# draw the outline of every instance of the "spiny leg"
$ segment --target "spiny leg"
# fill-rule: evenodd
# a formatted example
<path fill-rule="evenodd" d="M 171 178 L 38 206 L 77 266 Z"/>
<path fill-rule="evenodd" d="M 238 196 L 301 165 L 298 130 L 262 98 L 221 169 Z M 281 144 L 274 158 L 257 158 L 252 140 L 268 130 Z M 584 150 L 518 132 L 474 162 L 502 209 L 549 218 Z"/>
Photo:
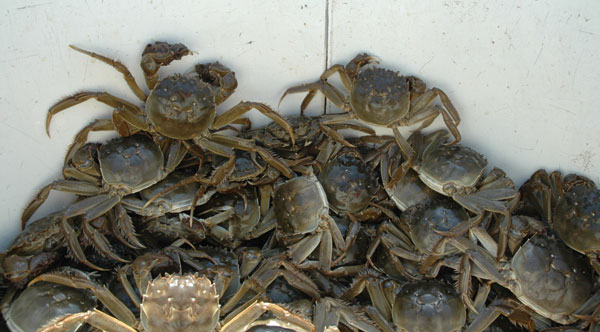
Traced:
<path fill-rule="evenodd" d="M 109 242 L 104 235 L 91 225 L 91 221 L 87 220 L 82 223 L 82 228 L 85 235 L 90 241 L 96 250 L 103 256 L 111 259 L 121 263 L 129 263 L 129 261 L 118 256 L 112 249 Z"/>
<path fill-rule="evenodd" d="M 266 149 L 263 148 L 256 145 L 253 141 L 239 138 L 215 134 L 212 134 L 208 139 L 213 142 L 222 146 L 258 153 L 267 163 L 271 165 L 279 171 L 285 176 L 291 179 L 294 175 L 289 166 Z"/>
<path fill-rule="evenodd" d="M 292 328 L 296 331 L 305 331 L 307 332 L 314 331 L 314 327 L 312 323 L 300 315 L 285 309 L 277 304 L 266 302 L 255 302 L 246 308 L 234 317 L 225 322 L 220 331 L 223 332 L 244 331 L 252 327 L 254 322 L 260 318 L 267 311 L 274 315 L 279 321 L 283 323 L 285 328 Z M 260 322 L 261 325 L 266 322 Z"/>
<path fill-rule="evenodd" d="M 69 47 L 77 51 L 99 60 L 113 67 L 123 75 L 125 80 L 130 88 L 133 92 L 140 100 L 145 101 L 147 97 L 146 95 L 138 85 L 135 80 L 133 76 L 126 66 L 121 63 L 120 61 L 109 58 L 99 54 L 82 49 L 72 45 L 69 45 Z"/>
<path fill-rule="evenodd" d="M 408 116 L 405 122 L 405 125 L 411 125 L 421 121 L 427 122 L 425 127 L 429 125 L 437 115 L 441 114 L 446 125 L 455 138 L 455 140 L 447 144 L 454 144 L 460 142 L 461 136 L 457 127 L 460 123 L 460 117 L 458 113 L 448 97 L 442 90 L 436 88 L 432 88 L 416 98 L 413 102 Z M 445 108 L 430 106 L 430 105 L 436 97 L 439 97 Z"/>
<path fill-rule="evenodd" d="M 295 143 L 295 139 L 293 130 L 289 123 L 278 113 L 274 111 L 268 106 L 264 104 L 255 102 L 241 102 L 219 115 L 217 116 L 211 126 L 211 129 L 218 129 L 233 122 L 244 114 L 253 109 L 257 110 L 278 124 L 288 132 L 293 146 Z"/>
<path fill-rule="evenodd" d="M 134 328 L 107 314 L 96 309 L 95 309 L 84 312 L 72 314 L 55 319 L 50 322 L 39 330 L 37 332 L 62 332 L 71 331 L 79 326 L 83 323 L 86 323 L 103 331 L 114 332 L 137 332 Z"/>
<path fill-rule="evenodd" d="M 84 196 L 94 196 L 102 193 L 103 189 L 96 184 L 83 181 L 71 180 L 58 180 L 53 182 L 41 189 L 27 206 L 24 211 L 21 218 L 22 224 L 22 229 L 24 229 L 27 222 L 48 197 L 51 190 L 55 190 L 72 193 Z"/>
<path fill-rule="evenodd" d="M 137 106 L 125 100 L 121 99 L 106 92 L 89 92 L 81 92 L 66 98 L 58 102 L 49 109 L 46 120 L 46 131 L 49 137 L 49 128 L 52 117 L 56 114 L 66 109 L 93 98 L 107 105 L 119 110 L 123 115 L 123 119 L 128 122 L 132 122 L 134 126 L 141 125 L 140 129 L 147 129 L 148 126 L 143 115 L 143 110 Z M 135 122 L 130 121 L 135 119 Z"/>

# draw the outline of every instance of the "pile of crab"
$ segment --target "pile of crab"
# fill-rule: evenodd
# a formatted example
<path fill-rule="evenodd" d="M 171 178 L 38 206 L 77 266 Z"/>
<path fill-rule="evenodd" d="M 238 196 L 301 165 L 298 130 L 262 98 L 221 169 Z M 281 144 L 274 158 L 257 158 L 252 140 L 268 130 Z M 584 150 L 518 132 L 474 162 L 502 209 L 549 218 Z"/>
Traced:
<path fill-rule="evenodd" d="M 158 77 L 159 68 L 190 53 L 184 45 L 159 42 L 147 45 L 140 60 L 149 94 L 139 86 L 125 65 L 98 54 L 72 47 L 119 70 L 140 101 L 127 101 L 105 92 L 82 92 L 59 101 L 47 112 L 47 130 L 55 114 L 92 98 L 115 109 L 111 119 L 95 120 L 79 132 L 64 158 L 63 177 L 42 188 L 22 213 L 22 231 L 2 257 L 2 314 L 10 331 L 415 331 L 597 331 L 599 313 L 600 191 L 592 181 L 582 176 L 537 171 L 519 190 L 502 170 L 489 166 L 483 155 L 460 143 L 459 114 L 444 91 L 427 87 L 420 79 L 377 67 L 373 57 L 360 53 L 345 66 L 333 65 L 315 82 L 290 88 L 283 94 L 307 92 L 297 117 L 284 118 L 266 104 L 245 101 L 217 114 L 217 108 L 238 87 L 234 73 L 221 63 L 197 64 L 189 74 Z M 76 194 L 77 200 L 58 212 L 30 221 L 52 190 Z M 319 91 L 342 112 L 309 118 L 302 113 Z M 255 109 L 274 121 L 262 129 L 253 129 L 244 113 Z M 120 137 L 101 143 L 88 143 L 90 132 L 115 130 Z M 448 130 L 425 130 L 440 114 Z M 409 137 L 402 136 L 398 127 L 420 125 Z M 391 128 L 393 135 L 376 135 L 371 126 Z M 327 78 L 337 74 L 343 87 L 337 88 Z M 343 136 L 339 131 L 350 130 L 359 134 Z"/>

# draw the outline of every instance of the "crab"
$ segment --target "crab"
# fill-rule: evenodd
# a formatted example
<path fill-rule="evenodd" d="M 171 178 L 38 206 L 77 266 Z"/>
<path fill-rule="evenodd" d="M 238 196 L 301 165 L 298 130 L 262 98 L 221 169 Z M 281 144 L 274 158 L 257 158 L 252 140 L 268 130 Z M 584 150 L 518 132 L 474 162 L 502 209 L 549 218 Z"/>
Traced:
<path fill-rule="evenodd" d="M 383 245 L 395 269 L 394 273 L 409 279 L 433 278 L 437 276 L 441 267 L 447 264 L 445 258 L 460 253 L 459 249 L 446 245 L 448 238 L 461 238 L 469 231 L 483 242 L 489 242 L 488 236 L 485 231 L 477 232 L 473 231 L 481 221 L 481 217 L 471 218 L 463 208 L 452 200 L 445 197 L 441 197 L 426 205 L 417 205 L 410 208 L 401 215 L 399 223 L 385 222 L 379 226 L 376 238 L 372 241 L 366 255 L 369 265 L 379 271 L 384 272 L 372 260 L 379 245 Z M 473 308 L 470 298 L 470 279 L 468 262 L 463 255 L 461 259 L 461 267 L 457 268 L 459 282 L 457 286 L 463 301 L 469 308 Z"/>
<path fill-rule="evenodd" d="M 60 259 L 64 248 L 66 248 L 71 258 L 93 269 L 100 270 L 106 270 L 90 261 L 86 256 L 84 248 L 91 244 L 97 252 L 115 262 L 124 263 L 129 261 L 119 256 L 113 249 L 106 237 L 102 228 L 106 228 L 110 224 L 116 225 L 107 215 L 88 221 L 81 222 L 81 228 L 75 226 L 71 220 L 63 220 L 64 212 L 57 212 L 30 223 L 13 241 L 7 252 L 7 256 L 3 263 L 6 278 L 18 286 L 22 286 L 38 274 L 46 270 Z M 119 232 L 114 228 L 110 233 Z"/>
<path fill-rule="evenodd" d="M 76 289 L 62 285 L 51 283 L 41 282 L 32 285 L 24 289 L 13 301 L 11 295 L 3 300 L 3 315 L 10 330 L 14 332 L 23 332 L 36 331 L 55 319 L 63 316 L 93 309 L 96 305 L 96 299 L 90 291 L 86 290 Z"/>
<path fill-rule="evenodd" d="M 409 140 L 417 152 L 412 166 L 423 183 L 438 193 L 452 198 L 466 209 L 481 218 L 485 212 L 500 214 L 504 219 L 503 225 L 508 226 L 511 212 L 515 209 L 520 197 L 519 192 L 515 189 L 513 181 L 499 168 L 493 168 L 484 176 L 487 166 L 487 162 L 481 154 L 465 146 L 459 145 L 448 145 L 444 143 L 449 135 L 447 131 L 442 130 L 426 135 L 416 131 Z M 502 238 L 499 244 L 497 258 L 503 258 L 506 247 L 506 238 Z M 388 183 L 388 187 L 401 179 L 405 172 L 400 169 L 400 177 L 396 172 Z M 502 234 L 506 234 L 508 230 L 504 229 Z"/>
<path fill-rule="evenodd" d="M 176 274 L 160 276 L 152 280 L 145 289 L 140 314 L 140 321 L 126 322 L 95 309 L 67 315 L 56 319 L 38 331 L 44 332 L 59 331 L 67 331 L 71 328 L 86 323 L 103 330 L 135 332 L 140 330 L 149 332 L 162 331 L 213 331 L 217 329 L 222 332 L 239 330 L 252 327 L 254 322 L 264 313 L 268 311 L 278 318 L 269 323 L 281 326 L 296 328 L 303 331 L 312 331 L 312 324 L 301 316 L 295 314 L 275 304 L 263 302 L 256 302 L 237 315 L 224 322 L 219 322 L 219 295 L 216 285 L 206 277 L 195 274 L 188 273 L 181 275 Z M 126 309 L 120 301 L 113 296 L 102 294 L 111 300 L 119 303 L 104 304 L 111 309 L 122 305 Z M 109 293 L 106 289 L 99 286 L 88 286 L 100 288 L 94 290 Z M 79 280 L 74 280 L 74 286 L 78 286 Z M 261 321 L 257 325 L 265 323 Z"/>
<path fill-rule="evenodd" d="M 216 114 L 216 107 L 227 99 L 234 91 L 237 86 L 237 81 L 233 72 L 220 63 L 197 64 L 192 75 L 173 75 L 159 80 L 158 72 L 160 68 L 191 53 L 185 45 L 156 42 L 146 46 L 142 54 L 141 65 L 150 94 L 147 96 L 137 84 L 134 77 L 126 67 L 118 61 L 71 45 L 72 49 L 108 64 L 124 75 L 125 80 L 138 98 L 145 103 L 143 108 L 105 92 L 81 92 L 60 101 L 50 108 L 46 121 L 46 130 L 49 136 L 49 127 L 52 117 L 59 112 L 92 98 L 114 108 L 113 122 L 119 133 L 124 137 L 140 130 L 159 134 L 172 139 L 190 141 L 202 148 L 229 158 L 234 158 L 231 148 L 258 152 L 268 162 L 288 177 L 293 176 L 288 167 L 264 149 L 257 146 L 248 140 L 216 134 L 210 131 L 226 128 L 230 123 L 248 123 L 247 119 L 239 118 L 252 109 L 256 109 L 286 129 L 294 142 L 293 133 L 289 125 L 280 115 L 264 104 L 253 102 L 241 102 L 220 115 Z"/>
<path fill-rule="evenodd" d="M 570 174 L 563 178 L 560 172 L 556 171 L 549 174 L 544 170 L 538 170 L 531 177 L 520 189 L 524 197 L 524 201 L 527 201 L 535 207 L 539 216 L 549 224 L 553 231 L 572 249 L 588 256 L 591 264 L 598 273 L 600 273 L 600 263 L 598 257 L 600 253 L 600 191 L 591 180 L 582 176 Z"/>
<path fill-rule="evenodd" d="M 126 209 L 142 216 L 153 217 L 158 217 L 170 213 L 177 213 L 189 210 L 196 206 L 206 204 L 217 191 L 213 189 L 202 188 L 199 183 L 191 182 L 184 185 L 176 186 L 179 183 L 190 178 L 193 174 L 184 170 L 172 172 L 162 180 L 147 188 L 138 192 L 139 196 L 135 195 L 130 195 L 122 198 L 121 205 Z M 166 189 L 172 189 L 167 193 L 156 198 L 157 194 L 161 193 Z"/>
<path fill-rule="evenodd" d="M 166 160 L 157 144 L 148 136 L 141 134 L 126 137 L 121 137 L 108 141 L 97 148 L 97 160 L 93 159 L 89 161 L 97 164 L 100 174 L 90 173 L 75 180 L 57 180 L 44 187 L 28 205 L 22 215 L 23 225 L 29 218 L 46 199 L 51 190 L 65 191 L 88 197 L 72 204 L 63 211 L 63 224 L 69 218 L 82 215 L 84 221 L 92 220 L 103 215 L 115 207 L 118 211 L 119 217 L 127 219 L 120 224 L 130 223 L 120 204 L 123 197 L 143 190 L 153 185 L 164 178 L 173 171 L 185 156 L 186 150 L 180 145 L 173 146 L 172 150 L 168 152 Z M 135 236 L 130 236 L 130 240 L 138 247 L 144 246 L 135 239 Z M 93 177 L 93 181 L 88 176 Z"/>
<path fill-rule="evenodd" d="M 207 235 L 219 243 L 228 247 L 235 248 L 240 246 L 243 241 L 249 240 L 257 238 L 273 229 L 274 223 L 261 218 L 261 213 L 256 189 L 248 185 L 236 193 L 228 194 L 220 194 L 210 201 L 206 209 L 198 214 L 196 219 L 208 230 Z M 204 219 L 200 218 L 206 215 L 211 217 Z M 231 213 L 224 214 L 223 209 Z"/>
<path fill-rule="evenodd" d="M 86 323 L 103 330 L 112 331 L 212 331 L 216 329 L 220 331 L 237 331 L 247 325 L 248 329 L 266 311 L 272 312 L 277 318 L 271 324 L 295 327 L 300 326 L 299 330 L 310 331 L 312 324 L 300 317 L 272 303 L 256 302 L 247 307 L 242 313 L 233 315 L 220 322 L 220 300 L 239 289 L 239 273 L 236 256 L 228 255 L 217 249 L 187 250 L 177 247 L 167 247 L 158 252 L 148 252 L 140 256 L 131 264 L 118 269 L 117 276 L 135 306 L 139 308 L 140 316 L 139 321 L 122 301 L 109 291 L 107 287 L 92 279 L 90 275 L 68 271 L 42 274 L 32 281 L 31 286 L 43 281 L 60 284 L 65 286 L 90 290 L 115 317 L 95 309 L 84 311 L 60 317 L 48 323 L 41 331 L 70 331 L 71 327 Z M 139 293 L 135 291 L 127 276 L 131 273 Z M 193 269 L 194 273 L 186 272 L 182 273 L 183 263 Z M 161 271 L 157 277 L 151 277 L 154 271 Z M 168 274 L 175 269 L 179 269 L 173 274 Z"/>
<path fill-rule="evenodd" d="M 345 122 L 351 119 L 355 118 L 372 125 L 392 128 L 397 142 L 402 151 L 409 157 L 404 167 L 410 166 L 414 152 L 404 137 L 400 134 L 398 127 L 421 123 L 420 129 L 430 125 L 437 116 L 441 114 L 447 127 L 456 138 L 452 143 L 460 142 L 460 134 L 457 128 L 460 122 L 460 117 L 449 98 L 442 90 L 435 88 L 428 89 L 423 81 L 416 77 L 412 76 L 405 77 L 396 72 L 378 67 L 362 67 L 379 61 L 375 58 L 366 54 L 359 54 L 345 66 L 337 64 L 326 70 L 321 76 L 319 81 L 290 88 L 286 90 L 281 99 L 290 93 L 308 92 L 302 103 L 301 110 L 303 111 L 314 97 L 317 91 L 321 91 L 329 101 L 348 114 L 325 115 L 322 119 L 321 125 L 325 132 L 333 132 L 327 125 Z M 342 83 L 350 95 L 346 96 L 326 80 L 335 73 L 339 73 Z M 430 105 L 438 96 L 445 108 Z M 342 137 L 339 141 L 349 146 Z"/>
<path fill-rule="evenodd" d="M 450 243 L 470 257 L 474 264 L 472 272 L 475 276 L 492 281 L 508 289 L 515 295 L 517 299 L 540 315 L 561 324 L 570 324 L 594 311 L 600 304 L 600 292 L 593 293 L 594 279 L 592 270 L 583 257 L 569 248 L 560 241 L 541 233 L 531 237 L 519 248 L 508 262 L 498 262 L 494 259 L 493 255 L 466 238 L 451 238 Z M 498 317 L 492 310 L 486 313 Z M 481 317 L 490 323 L 493 319 Z"/>
<path fill-rule="evenodd" d="M 401 160 L 397 151 L 397 147 L 391 147 L 386 154 L 383 155 L 380 161 L 380 165 L 381 181 L 390 198 L 401 211 L 405 211 L 411 207 L 418 204 L 422 205 L 426 205 L 436 198 L 439 194 L 424 184 L 419 178 L 417 173 L 411 169 L 404 174 L 401 180 L 393 184 L 389 184 L 393 175 L 393 170 L 397 170 L 400 166 Z"/>
<path fill-rule="evenodd" d="M 401 286 L 397 282 L 385 278 L 374 272 L 364 273 L 358 277 L 342 296 L 342 300 L 350 300 L 362 292 L 366 288 L 372 303 L 365 310 L 371 319 L 376 322 L 379 328 L 384 332 L 403 331 L 412 331 L 416 332 L 427 331 L 459 331 L 466 323 L 466 308 L 459 295 L 452 286 L 443 281 L 435 280 L 427 280 L 408 282 Z"/>
<path fill-rule="evenodd" d="M 341 233 L 333 218 L 329 214 L 329 206 L 325 192 L 322 186 L 314 175 L 302 176 L 289 180 L 275 188 L 273 200 L 273 207 L 264 219 L 270 220 L 275 217 L 276 223 L 276 238 L 288 248 L 288 253 L 293 263 L 300 264 L 318 247 L 320 248 L 319 259 L 317 265 L 319 269 L 327 273 L 331 272 L 334 244 L 337 251 L 343 250 L 346 245 Z"/>

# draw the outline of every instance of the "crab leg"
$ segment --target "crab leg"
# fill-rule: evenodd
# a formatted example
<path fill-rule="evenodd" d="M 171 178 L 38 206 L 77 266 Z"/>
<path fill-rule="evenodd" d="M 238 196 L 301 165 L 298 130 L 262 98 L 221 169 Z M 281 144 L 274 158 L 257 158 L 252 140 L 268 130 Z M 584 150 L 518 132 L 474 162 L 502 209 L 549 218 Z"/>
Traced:
<path fill-rule="evenodd" d="M 46 200 L 51 190 L 55 190 L 72 193 L 84 196 L 94 196 L 102 193 L 103 189 L 96 184 L 83 181 L 69 180 L 57 180 L 46 186 L 39 191 L 34 198 L 25 209 L 21 217 L 22 225 L 22 229 L 24 229 L 26 223 L 37 210 Z"/>
<path fill-rule="evenodd" d="M 287 165 L 282 161 L 278 158 L 274 156 L 267 150 L 254 144 L 252 141 L 239 138 L 215 134 L 209 136 L 209 140 L 217 144 L 223 145 L 227 147 L 253 152 L 257 152 L 265 161 L 274 167 L 278 170 L 285 176 L 289 178 L 293 178 L 293 173 Z M 230 157 L 231 155 L 227 156 Z"/>
<path fill-rule="evenodd" d="M 63 235 L 67 242 L 67 246 L 72 256 L 83 264 L 93 269 L 101 271 L 108 271 L 108 269 L 103 268 L 99 267 L 92 263 L 88 261 L 85 255 L 77 237 L 78 234 L 73 227 L 68 219 L 63 217 L 60 223 L 61 230 Z"/>
<path fill-rule="evenodd" d="M 72 160 L 76 152 L 87 142 L 89 133 L 91 132 L 104 131 L 111 131 L 116 129 L 114 124 L 111 120 L 107 119 L 97 119 L 88 125 L 78 132 L 73 142 L 70 146 L 68 150 L 64 160 L 65 168 L 63 171 L 63 175 L 68 178 L 69 168 L 66 168 L 69 161 Z M 94 182 L 98 180 L 97 178 L 94 178 L 87 174 L 81 172 L 75 169 L 71 170 L 76 173 L 70 176 L 82 180 L 86 180 L 90 182 Z M 97 175 L 100 176 L 99 172 Z"/>
<path fill-rule="evenodd" d="M 460 116 L 448 97 L 443 91 L 437 88 L 432 88 L 424 93 L 413 101 L 410 113 L 406 122 L 406 125 L 411 125 L 423 120 L 425 118 L 429 125 L 437 115 L 441 114 L 446 125 L 455 138 L 455 140 L 448 144 L 454 144 L 460 141 L 461 137 L 457 127 L 460 123 Z M 430 105 L 436 97 L 439 97 L 446 109 L 435 106 L 431 107 Z"/>
<path fill-rule="evenodd" d="M 255 325 L 262 325 L 264 322 L 259 321 L 258 324 L 252 324 L 258 319 L 267 311 L 274 315 L 279 321 L 283 323 L 283 327 L 300 332 L 309 332 L 315 329 L 311 322 L 302 317 L 302 316 L 287 310 L 276 304 L 265 302 L 255 302 L 246 308 L 233 318 L 224 324 L 220 330 L 220 332 L 245 331 L 247 330 Z"/>
<path fill-rule="evenodd" d="M 112 251 L 110 244 L 104 235 L 97 230 L 91 225 L 89 220 L 83 222 L 82 229 L 87 238 L 89 238 L 94 246 L 94 248 L 104 256 L 121 263 L 128 263 L 129 261 L 122 258 Z"/>
<path fill-rule="evenodd" d="M 222 114 L 217 116 L 211 126 L 211 129 L 218 129 L 233 122 L 247 112 L 253 109 L 257 110 L 278 124 L 287 131 L 291 139 L 292 145 L 295 145 L 295 139 L 293 130 L 288 122 L 278 113 L 274 111 L 268 106 L 264 104 L 255 102 L 240 102 Z"/>
<path fill-rule="evenodd" d="M 277 278 L 281 276 L 294 287 L 314 298 L 320 298 L 320 294 L 318 288 L 312 280 L 291 264 L 285 259 L 278 257 L 273 257 L 264 261 L 262 265 L 247 279 L 243 283 L 239 290 L 235 293 L 221 309 L 221 316 L 231 311 L 234 307 L 244 296 L 249 291 L 253 291 L 256 293 L 263 293 L 269 285 Z"/>
<path fill-rule="evenodd" d="M 52 321 L 47 325 L 41 328 L 38 332 L 62 332 L 71 331 L 81 325 L 82 323 L 86 323 L 103 331 L 116 332 L 136 332 L 136 330 L 130 326 L 111 316 L 96 309 L 85 312 L 77 313 L 61 317 Z"/>
<path fill-rule="evenodd" d="M 148 127 L 143 116 L 143 110 L 137 106 L 125 100 L 121 99 L 106 92 L 81 92 L 66 98 L 53 105 L 49 110 L 46 119 L 46 132 L 50 137 L 49 128 L 52 117 L 59 112 L 93 98 L 107 105 L 117 109 L 124 115 L 124 118 L 130 122 L 129 119 L 135 119 L 136 121 L 132 123 L 135 126 L 140 125 L 139 129 L 145 129 Z"/>
<path fill-rule="evenodd" d="M 99 60 L 111 66 L 121 73 L 130 88 L 137 97 L 142 101 L 146 101 L 147 96 L 142 90 L 136 82 L 133 76 L 126 66 L 121 63 L 120 61 L 109 58 L 99 54 L 82 49 L 72 45 L 69 45 L 69 47 L 79 52 L 87 55 L 91 57 Z"/>
<path fill-rule="evenodd" d="M 341 321 L 346 325 L 351 326 L 362 331 L 369 332 L 375 332 L 379 331 L 364 315 L 357 310 L 333 298 L 327 297 L 316 302 L 315 309 L 315 316 L 314 320 L 317 331 L 325 331 L 332 326 L 338 326 L 339 321 Z"/>

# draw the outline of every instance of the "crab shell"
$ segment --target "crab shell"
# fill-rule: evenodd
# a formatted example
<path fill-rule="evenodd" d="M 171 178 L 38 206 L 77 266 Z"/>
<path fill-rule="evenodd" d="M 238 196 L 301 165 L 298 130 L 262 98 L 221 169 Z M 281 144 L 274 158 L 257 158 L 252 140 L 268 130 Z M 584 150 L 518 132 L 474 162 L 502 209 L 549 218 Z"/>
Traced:
<path fill-rule="evenodd" d="M 434 247 L 443 237 L 434 231 L 448 231 L 462 222 L 470 218 L 463 208 L 451 199 L 441 199 L 437 199 L 426 205 L 418 205 L 408 209 L 405 214 L 410 216 L 410 221 L 409 226 L 411 238 L 416 247 L 422 252 L 429 253 Z"/>
<path fill-rule="evenodd" d="M 418 171 L 420 179 L 429 187 L 439 193 L 445 195 L 452 195 L 453 193 L 468 194 L 473 191 L 475 186 L 481 177 L 487 165 L 486 159 L 479 153 L 467 147 L 459 145 L 440 145 L 440 146 L 425 154 Z"/>
<path fill-rule="evenodd" d="M 36 331 L 50 322 L 54 319 L 62 317 L 66 315 L 87 311 L 95 307 L 96 303 L 95 297 L 88 291 L 65 286 L 53 283 L 43 282 L 39 282 L 28 287 L 14 300 L 5 316 L 8 325 L 11 331 L 16 332 L 25 332 Z"/>
<path fill-rule="evenodd" d="M 319 179 L 325 191 L 331 208 L 337 213 L 342 212 L 355 213 L 359 212 L 368 206 L 377 189 L 377 180 L 367 166 L 358 152 L 351 150 L 342 150 L 336 157 L 328 161 L 319 175 Z"/>
<path fill-rule="evenodd" d="M 358 76 L 353 83 L 350 92 L 350 103 L 353 111 L 358 118 L 367 123 L 382 126 L 387 126 L 407 115 L 410 107 L 410 95 L 409 84 L 404 77 L 393 71 L 375 67 L 369 67 L 359 72 Z"/>
<path fill-rule="evenodd" d="M 145 110 L 149 120 L 160 134 L 170 138 L 188 140 L 207 133 L 216 116 L 216 104 L 213 91 L 208 83 L 203 82 L 197 77 L 186 77 L 179 75 L 175 75 L 163 78 L 151 92 L 145 104 Z"/>
<path fill-rule="evenodd" d="M 511 279 L 515 281 L 509 284 L 512 291 L 520 301 L 542 315 L 562 324 L 570 324 L 577 319 L 569 316 L 585 302 L 592 292 L 593 284 L 593 275 L 590 267 L 584 258 L 565 246 L 562 242 L 541 234 L 534 236 L 521 246 L 511 261 Z"/>
<path fill-rule="evenodd" d="M 561 239 L 571 248 L 581 253 L 585 253 L 600 252 L 600 190 L 592 186 L 578 185 L 571 188 L 565 194 L 561 196 L 557 203 L 552 227 Z"/>
<path fill-rule="evenodd" d="M 199 277 L 195 274 L 187 274 L 183 275 L 170 275 L 158 277 L 151 282 L 144 295 L 141 307 L 141 320 L 143 328 L 149 332 L 159 332 L 176 331 L 181 332 L 204 331 L 214 331 L 219 319 L 219 301 L 215 285 L 206 276 Z"/>
<path fill-rule="evenodd" d="M 323 215 L 328 213 L 329 206 L 325 191 L 315 176 L 302 176 L 287 181 L 276 188 L 274 195 L 273 203 L 278 227 L 288 235 L 304 234 L 312 232 L 317 228 Z"/>
<path fill-rule="evenodd" d="M 466 318 L 466 311 L 465 306 L 456 290 L 451 286 L 445 283 L 434 280 L 430 281 L 420 281 L 404 285 L 397 295 L 393 306 L 392 317 L 395 325 L 403 331 L 421 332 L 430 331 L 458 331 L 465 324 Z"/>
<path fill-rule="evenodd" d="M 120 137 L 112 140 L 102 145 L 99 149 L 98 156 L 103 179 L 106 184 L 123 194 L 127 194 L 139 191 L 156 183 L 161 177 L 163 170 L 164 158 L 160 149 L 153 140 L 144 135 L 135 135 L 127 137 Z"/>

